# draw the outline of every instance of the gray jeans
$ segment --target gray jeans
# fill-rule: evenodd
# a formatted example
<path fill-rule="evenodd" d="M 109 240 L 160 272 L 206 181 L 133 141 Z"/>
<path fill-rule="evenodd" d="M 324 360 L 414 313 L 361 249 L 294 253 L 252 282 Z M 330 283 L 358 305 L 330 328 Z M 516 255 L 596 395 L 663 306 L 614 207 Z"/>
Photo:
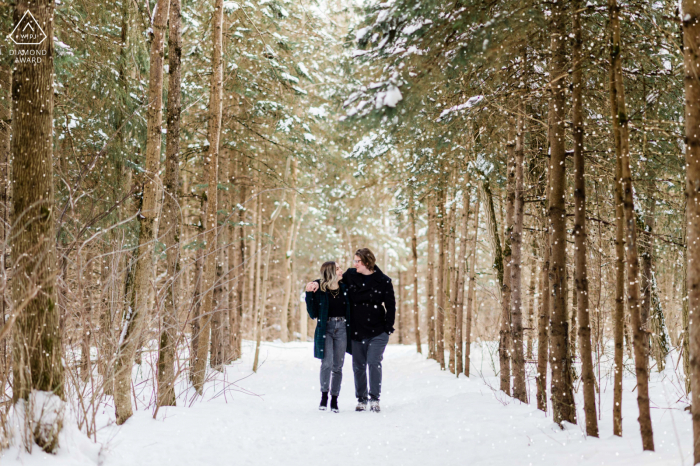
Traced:
<path fill-rule="evenodd" d="M 385 349 L 389 341 L 389 336 L 386 332 L 371 338 L 360 341 L 352 340 L 353 369 L 354 373 L 356 396 L 359 402 L 366 402 L 368 398 L 367 367 L 369 365 L 369 398 L 372 400 L 379 400 L 381 391 L 382 375 L 382 367 L 381 363 Z"/>
<path fill-rule="evenodd" d="M 326 327 L 324 357 L 322 361 L 320 375 L 321 392 L 328 392 L 330 387 L 331 396 L 338 396 L 340 391 L 342 379 L 342 369 L 347 345 L 346 324 L 345 320 L 329 320 Z"/>

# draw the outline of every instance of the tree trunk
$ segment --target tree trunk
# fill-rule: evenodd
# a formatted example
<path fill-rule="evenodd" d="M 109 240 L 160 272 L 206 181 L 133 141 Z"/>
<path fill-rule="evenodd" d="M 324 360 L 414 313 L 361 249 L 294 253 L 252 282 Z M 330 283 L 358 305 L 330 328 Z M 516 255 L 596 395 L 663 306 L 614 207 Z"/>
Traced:
<path fill-rule="evenodd" d="M 454 308 L 455 322 L 455 332 L 456 364 L 455 371 L 457 377 L 464 372 L 463 353 L 463 345 L 464 339 L 463 335 L 464 313 L 464 295 L 466 268 L 468 257 L 467 251 L 468 235 L 468 224 L 470 204 L 470 192 L 471 186 L 469 174 L 467 171 L 463 191 L 462 224 L 461 224 L 459 253 L 457 271 L 454 283 L 456 296 Z"/>
<path fill-rule="evenodd" d="M 162 236 L 166 251 L 167 275 L 169 281 L 166 285 L 162 331 L 160 335 L 158 366 L 158 396 L 157 401 L 159 406 L 174 406 L 176 402 L 173 385 L 175 376 L 174 369 L 177 351 L 179 322 L 178 317 L 178 299 L 180 287 L 180 210 L 179 201 L 180 195 L 179 150 L 181 99 L 181 11 L 180 0 L 170 0 L 168 52 L 169 58 L 169 80 L 167 114 L 166 154 L 164 183 L 163 222 L 159 225 L 166 230 Z"/>
<path fill-rule="evenodd" d="M 12 136 L 10 146 L 13 163 L 10 181 L 13 189 L 11 223 L 14 227 L 10 242 L 13 277 L 11 283 L 12 311 L 16 319 L 12 333 L 12 360 L 13 364 L 12 401 L 29 400 L 33 391 L 53 392 L 52 397 L 64 398 L 64 371 L 61 348 L 60 313 L 55 301 L 56 248 L 53 161 L 54 46 L 53 37 L 54 2 L 47 0 L 30 1 L 22 0 L 15 5 L 14 24 L 18 23 L 29 10 L 45 33 L 46 39 L 39 45 L 15 45 L 15 51 L 38 51 L 46 53 L 36 62 L 15 60 L 12 77 Z M 37 426 L 31 434 L 33 441 L 46 452 L 53 453 L 58 447 L 58 438 L 62 425 L 61 415 L 54 419 L 37 418 L 36 408 L 33 421 Z"/>
<path fill-rule="evenodd" d="M 153 259 L 157 209 L 157 196 L 159 181 L 161 143 L 164 43 L 169 11 L 169 0 L 161 0 L 156 6 L 153 18 L 150 58 L 150 73 L 148 95 L 147 124 L 147 142 L 145 168 L 143 182 L 143 198 L 139 220 L 140 227 L 138 252 L 134 273 L 134 292 L 135 298 L 134 307 L 125 325 L 126 329 L 119 348 L 115 368 L 115 389 L 114 400 L 117 424 L 121 425 L 132 415 L 131 394 L 131 372 L 148 313 L 150 295 L 155 272 Z"/>
<path fill-rule="evenodd" d="M 223 0 L 215 0 L 212 22 L 212 72 L 210 84 L 210 93 L 208 131 L 208 138 L 209 146 L 204 162 L 204 177 L 207 181 L 207 194 L 208 204 L 204 227 L 206 242 L 206 252 L 204 262 L 203 299 L 202 310 L 200 317 L 200 337 L 193 372 L 193 385 L 198 394 L 202 393 L 205 379 L 209 349 L 211 318 L 213 307 L 213 289 L 215 284 L 217 237 L 218 226 L 217 217 L 217 197 L 219 146 L 222 115 L 223 69 L 222 45 L 223 13 Z"/>
<path fill-rule="evenodd" d="M 228 230 L 227 226 L 229 209 L 225 190 L 217 189 L 218 216 L 217 225 L 218 230 L 216 238 L 216 276 L 213 294 L 213 310 L 211 322 L 211 367 L 221 371 L 227 357 L 225 341 L 228 336 L 228 285 L 226 275 L 229 268 L 227 236 Z M 218 180 L 226 180 L 228 171 L 228 156 L 222 156 L 219 161 Z"/>
<path fill-rule="evenodd" d="M 513 397 L 524 403 L 528 403 L 525 374 L 525 364 L 523 342 L 522 305 L 522 299 L 524 295 L 522 291 L 522 239 L 524 207 L 524 180 L 523 167 L 524 163 L 523 120 L 524 107 L 520 99 L 518 107 L 514 156 L 514 209 L 511 239 L 511 250 L 512 258 L 510 267 L 511 293 L 512 345 L 513 345 L 512 364 L 514 378 L 513 383 Z"/>
<path fill-rule="evenodd" d="M 506 207 L 505 223 L 504 227 L 503 270 L 501 321 L 499 336 L 499 353 L 502 369 L 500 375 L 500 389 L 510 396 L 511 392 L 511 383 L 512 357 L 513 340 L 511 316 L 512 289 L 511 282 L 512 251 L 511 247 L 514 217 L 515 187 L 515 144 L 514 135 L 512 131 L 506 144 L 507 158 L 507 177 L 505 203 Z M 513 125 L 511 121 L 511 131 Z"/>
<path fill-rule="evenodd" d="M 700 244 L 697 240 L 700 235 L 700 202 L 698 202 L 698 191 L 700 191 L 700 138 L 697 130 L 700 125 L 700 109 L 697 104 L 700 100 L 700 78 L 698 71 L 700 64 L 700 5 L 690 0 L 682 0 L 683 36 L 683 57 L 685 64 L 685 148 L 686 172 L 686 208 L 687 230 L 686 234 L 687 252 L 687 280 L 685 290 L 688 294 L 687 307 L 683 309 L 684 325 L 687 321 L 688 337 L 684 339 L 684 346 L 688 346 L 689 361 L 686 376 L 690 381 L 690 390 L 693 395 L 691 401 L 691 410 L 693 418 L 693 439 L 694 463 L 700 463 L 700 319 L 689 319 L 689 315 L 700 313 Z"/>
<path fill-rule="evenodd" d="M 420 330 L 419 308 L 418 297 L 418 257 L 417 246 L 416 223 L 416 208 L 415 191 L 411 190 L 410 208 L 411 228 L 411 245 L 413 265 L 413 310 L 415 339 L 417 352 L 422 353 Z"/>
<path fill-rule="evenodd" d="M 436 337 L 436 358 L 442 371 L 446 369 L 445 360 L 445 330 L 444 326 L 445 318 L 445 289 L 446 247 L 447 238 L 445 220 L 445 203 L 446 199 L 445 187 L 441 186 L 437 200 L 438 213 L 437 214 L 437 231 L 439 246 L 438 250 L 437 293 L 437 300 Z"/>
<path fill-rule="evenodd" d="M 635 364 L 637 380 L 637 398 L 639 409 L 639 420 L 643 446 L 644 450 L 654 451 L 653 434 L 650 415 L 650 405 L 648 391 L 648 349 L 649 337 L 642 325 L 640 304 L 639 267 L 636 225 L 633 201 L 631 170 L 630 165 L 628 121 L 626 111 L 621 59 L 620 38 L 619 11 L 616 0 L 610 0 L 610 21 L 612 33 L 611 42 L 611 65 L 615 74 L 615 84 L 617 92 L 617 113 L 612 117 L 618 120 L 620 139 L 620 151 L 618 155 L 620 159 L 626 243 L 628 298 L 633 334 Z"/>
<path fill-rule="evenodd" d="M 192 307 L 190 316 L 191 328 L 190 361 L 190 380 L 192 380 L 194 373 L 192 369 L 197 356 L 201 326 L 201 314 L 203 290 L 204 268 L 204 257 L 206 248 L 200 244 L 196 252 L 195 261 L 194 291 L 192 301 Z M 200 221 L 198 237 L 198 242 L 201 242 L 202 237 L 204 236 L 203 227 L 207 210 L 207 205 L 206 196 L 202 196 L 200 206 Z"/>
<path fill-rule="evenodd" d="M 291 171 L 291 182 L 290 186 L 291 192 L 291 197 L 289 205 L 290 211 L 291 225 L 288 232 L 285 251 L 285 274 L 284 297 L 281 310 L 281 340 L 285 342 L 289 341 L 288 315 L 290 314 L 289 306 L 292 294 L 292 266 L 294 251 L 292 246 L 296 225 L 296 200 L 297 194 L 296 189 L 298 160 L 295 157 L 292 162 Z"/>
<path fill-rule="evenodd" d="M 466 377 L 470 377 L 470 347 L 472 339 L 471 331 L 472 325 L 473 311 L 475 303 L 475 295 L 476 275 L 475 271 L 477 262 L 477 254 L 478 234 L 479 222 L 480 196 L 477 191 L 477 197 L 475 205 L 474 222 L 474 236 L 470 251 L 471 260 L 469 266 L 469 284 L 467 296 L 466 324 L 465 333 L 464 366 L 464 373 Z"/>
<path fill-rule="evenodd" d="M 435 206 L 433 200 L 434 194 L 430 194 L 427 199 L 428 221 L 428 233 L 427 244 L 428 248 L 427 257 L 427 272 L 426 276 L 427 286 L 427 309 L 428 331 L 428 357 L 437 360 L 435 334 L 435 292 L 434 288 L 435 248 L 435 233 L 436 223 Z"/>
<path fill-rule="evenodd" d="M 251 259 L 246 257 L 247 249 L 246 245 L 251 243 L 246 239 L 245 222 L 245 215 L 247 210 L 243 207 L 248 199 L 248 190 L 250 183 L 250 179 L 245 172 L 247 166 L 242 159 L 238 161 L 237 170 L 238 179 L 237 184 L 239 188 L 238 221 L 237 236 L 238 244 L 234 245 L 238 251 L 238 260 L 236 267 L 236 307 L 234 311 L 235 316 L 232 328 L 233 344 L 233 352 L 232 359 L 236 360 L 242 356 L 243 324 L 244 311 L 246 303 L 244 301 L 247 280 L 245 276 L 246 264 Z"/>
<path fill-rule="evenodd" d="M 616 279 L 615 300 L 615 308 L 613 316 L 614 330 L 614 366 L 615 370 L 614 379 L 613 426 L 613 435 L 622 436 L 622 396 L 623 362 L 625 327 L 624 304 L 624 277 L 625 273 L 624 264 L 624 217 L 621 180 L 620 156 L 621 152 L 619 122 L 617 118 L 618 108 L 615 68 L 611 66 L 610 71 L 610 96 L 611 116 L 616 156 L 615 188 L 614 192 L 616 225 L 615 250 Z M 615 52 L 611 43 L 611 62 L 614 58 Z"/>
<path fill-rule="evenodd" d="M 444 290 L 445 297 L 444 312 L 445 344 L 448 354 L 447 368 L 451 373 L 455 374 L 455 313 L 456 290 L 454 285 L 455 275 L 456 226 L 457 222 L 456 192 L 455 190 L 447 218 L 447 224 L 445 230 L 447 243 L 446 248 Z M 454 179 L 454 173 L 450 176 Z"/>
<path fill-rule="evenodd" d="M 580 18 L 580 6 L 581 0 L 572 0 L 574 44 L 572 52 L 573 70 L 572 83 L 573 87 L 572 96 L 572 108 L 574 151 L 574 211 L 574 228 L 573 233 L 575 245 L 575 291 L 577 299 L 578 325 L 578 332 L 582 365 L 582 376 L 584 396 L 584 408 L 586 424 L 586 432 L 588 436 L 598 437 L 598 430 L 595 400 L 595 378 L 592 355 L 588 292 L 587 260 L 586 199 L 585 177 L 585 167 L 583 151 L 584 130 L 582 94 L 582 36 Z"/>
<path fill-rule="evenodd" d="M 550 238 L 549 229 L 545 228 L 542 235 L 543 239 L 543 249 L 540 294 L 541 298 L 539 303 L 538 314 L 538 329 L 537 374 L 536 378 L 537 394 L 537 408 L 547 413 L 547 381 L 549 350 L 549 335 L 551 312 L 549 278 L 549 274 L 551 242 Z"/>
<path fill-rule="evenodd" d="M 528 331 L 526 343 L 526 359 L 531 361 L 534 357 L 533 350 L 533 336 L 535 328 L 534 318 L 535 314 L 535 303 L 537 294 L 536 293 L 537 281 L 536 277 L 538 248 L 535 238 L 533 236 L 532 243 L 532 256 L 530 262 L 530 279 L 528 288 L 528 292 L 530 297 L 528 304 L 528 308 L 527 327 Z"/>
<path fill-rule="evenodd" d="M 549 133 L 551 160 L 550 167 L 549 213 L 551 232 L 550 284 L 552 300 L 551 333 L 551 353 L 552 375 L 551 394 L 554 421 L 560 424 L 564 421 L 575 423 L 575 408 L 573 396 L 573 385 L 569 368 L 570 363 L 566 287 L 566 207 L 565 124 L 566 112 L 565 79 L 567 74 L 566 39 L 566 6 L 563 2 L 552 3 L 551 38 L 551 60 L 550 83 L 551 97 L 550 104 Z"/>
<path fill-rule="evenodd" d="M 259 358 L 259 353 L 263 330 L 263 322 L 265 318 L 265 313 L 267 301 L 267 294 L 270 260 L 271 252 L 274 248 L 274 225 L 281 212 L 283 206 L 285 202 L 286 192 L 284 191 L 282 197 L 271 216 L 268 228 L 267 239 L 269 243 L 267 247 L 262 280 L 261 300 L 260 309 L 257 314 L 256 325 L 257 325 L 255 353 L 253 367 L 253 371 L 256 372 L 258 368 Z M 292 156 L 288 156 L 285 171 L 285 182 L 288 180 Z M 261 248 L 260 253 L 263 253 Z"/>

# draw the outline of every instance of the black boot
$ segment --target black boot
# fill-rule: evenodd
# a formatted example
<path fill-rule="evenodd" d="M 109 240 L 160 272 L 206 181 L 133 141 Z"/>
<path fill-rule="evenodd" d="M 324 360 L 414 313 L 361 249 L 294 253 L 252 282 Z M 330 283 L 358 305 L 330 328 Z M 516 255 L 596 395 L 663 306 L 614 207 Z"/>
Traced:
<path fill-rule="evenodd" d="M 339 412 L 338 403 L 338 396 L 332 396 L 331 399 L 331 411 L 335 413 L 337 413 Z"/>
<path fill-rule="evenodd" d="M 319 410 L 323 410 L 323 411 L 327 410 L 328 398 L 328 392 L 322 392 L 322 396 L 321 401 L 319 406 Z"/>

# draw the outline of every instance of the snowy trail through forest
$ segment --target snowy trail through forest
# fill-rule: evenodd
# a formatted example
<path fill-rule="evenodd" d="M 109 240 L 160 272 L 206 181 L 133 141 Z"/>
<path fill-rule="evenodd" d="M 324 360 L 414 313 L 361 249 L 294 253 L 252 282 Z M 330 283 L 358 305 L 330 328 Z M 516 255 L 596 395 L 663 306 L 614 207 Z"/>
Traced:
<path fill-rule="evenodd" d="M 586 438 L 580 426 L 569 425 L 563 431 L 533 405 L 523 405 L 488 387 L 497 386 L 488 351 L 475 343 L 472 355 L 472 377 L 468 379 L 440 371 L 438 365 L 415 352 L 415 346 L 389 345 L 385 354 L 381 413 L 356 413 L 351 358 L 345 360 L 342 391 L 339 399 L 340 413 L 323 412 L 316 409 L 320 398 L 318 375 L 320 362 L 312 357 L 312 343 L 263 343 L 260 358 L 264 361 L 257 374 L 251 374 L 253 344 L 246 341 L 244 358 L 227 367 L 225 376 L 207 383 L 204 398 L 191 406 L 162 409 L 154 421 L 152 410 L 141 409 L 123 426 L 109 425 L 99 430 L 98 439 L 103 446 L 98 458 L 75 454 L 79 446 L 67 444 L 55 458 L 40 453 L 28 456 L 13 448 L 2 457 L 2 464 L 82 465 L 99 463 L 108 466 L 159 465 L 167 466 L 226 465 L 429 465 L 679 465 L 691 463 L 692 454 L 689 416 L 678 404 L 669 409 L 665 398 L 671 398 L 669 376 L 663 383 L 659 374 L 653 373 L 651 391 L 657 452 L 642 452 L 637 416 L 636 394 L 628 391 L 634 387 L 634 377 L 626 378 L 623 405 L 624 437 L 612 437 L 611 406 L 613 393 L 603 392 L 602 403 L 601 439 Z M 578 416 L 583 419 L 581 391 L 577 393 Z M 224 392 L 224 383 L 236 383 Z M 187 392 L 183 392 L 178 402 L 182 405 Z M 102 422 L 112 415 L 107 408 Z"/>

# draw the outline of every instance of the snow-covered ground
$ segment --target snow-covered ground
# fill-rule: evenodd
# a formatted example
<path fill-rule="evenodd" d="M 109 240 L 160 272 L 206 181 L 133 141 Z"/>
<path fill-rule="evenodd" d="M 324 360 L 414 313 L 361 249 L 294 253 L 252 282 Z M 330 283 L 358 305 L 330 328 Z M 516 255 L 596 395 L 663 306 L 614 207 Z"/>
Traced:
<path fill-rule="evenodd" d="M 153 420 L 153 409 L 144 409 L 151 395 L 145 392 L 133 417 L 121 428 L 113 424 L 113 410 L 108 406 L 97 420 L 102 426 L 97 434 L 98 444 L 93 444 L 71 425 L 64 430 L 60 454 L 52 456 L 36 451 L 30 456 L 14 447 L 4 453 L 0 461 L 4 465 L 95 465 L 115 466 L 154 465 L 174 466 L 213 465 L 415 465 L 419 466 L 480 465 L 688 465 L 692 464 L 691 419 L 678 395 L 678 383 L 670 367 L 665 374 L 653 373 L 651 390 L 653 423 L 656 452 L 642 452 L 638 421 L 634 377 L 626 376 L 623 404 L 623 438 L 613 437 L 611 416 L 612 386 L 603 382 L 601 438 L 586 438 L 580 425 L 568 425 L 562 430 L 534 406 L 533 391 L 530 405 L 521 404 L 490 388 L 499 386 L 493 372 L 490 353 L 475 343 L 472 349 L 472 378 L 457 378 L 415 352 L 415 346 L 389 345 L 385 354 L 381 413 L 355 412 L 351 358 L 346 358 L 339 414 L 316 409 L 320 398 L 318 375 L 320 362 L 312 357 L 312 343 L 265 343 L 261 351 L 262 367 L 252 375 L 252 344 L 246 341 L 244 358 L 226 368 L 226 373 L 207 383 L 204 397 L 191 403 L 192 390 L 181 391 L 178 407 L 161 409 Z M 583 420 L 581 388 L 576 394 L 579 419 Z"/>

